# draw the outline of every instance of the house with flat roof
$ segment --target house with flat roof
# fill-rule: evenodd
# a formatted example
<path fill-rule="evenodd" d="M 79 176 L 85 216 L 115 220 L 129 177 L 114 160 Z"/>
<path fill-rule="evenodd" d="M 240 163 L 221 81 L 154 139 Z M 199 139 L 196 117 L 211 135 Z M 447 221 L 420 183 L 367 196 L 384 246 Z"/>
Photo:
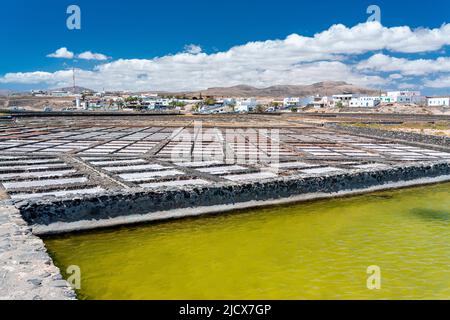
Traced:
<path fill-rule="evenodd" d="M 387 96 L 391 98 L 397 103 L 416 103 L 418 104 L 424 101 L 424 97 L 422 96 L 420 91 L 389 91 L 391 92 L 387 92 Z"/>
<path fill-rule="evenodd" d="M 351 99 L 359 97 L 358 96 L 358 95 L 351 93 L 345 93 L 343 94 L 336 94 L 332 96 L 333 104 L 335 105 L 339 103 L 340 103 L 344 106 L 349 106 L 349 103 Z"/>
<path fill-rule="evenodd" d="M 352 98 L 349 102 L 349 107 L 374 107 L 378 106 L 381 102 L 381 98 L 378 96 L 361 96 L 363 97 Z"/>
<path fill-rule="evenodd" d="M 238 112 L 249 112 L 253 111 L 256 107 L 257 106 L 257 102 L 255 98 L 248 98 L 246 99 L 238 99 L 236 100 L 235 111 Z"/>
<path fill-rule="evenodd" d="M 309 106 L 313 106 L 316 110 L 317 109 L 328 107 L 333 103 L 333 98 L 332 98 L 325 96 L 323 97 L 319 96 L 315 96 L 313 100 L 309 105 Z"/>
<path fill-rule="evenodd" d="M 301 98 L 299 97 L 288 97 L 283 99 L 283 107 L 286 108 L 297 107 L 301 106 Z"/>
<path fill-rule="evenodd" d="M 432 107 L 450 107 L 450 96 L 439 96 L 437 97 L 431 97 L 427 98 L 427 106 Z"/>

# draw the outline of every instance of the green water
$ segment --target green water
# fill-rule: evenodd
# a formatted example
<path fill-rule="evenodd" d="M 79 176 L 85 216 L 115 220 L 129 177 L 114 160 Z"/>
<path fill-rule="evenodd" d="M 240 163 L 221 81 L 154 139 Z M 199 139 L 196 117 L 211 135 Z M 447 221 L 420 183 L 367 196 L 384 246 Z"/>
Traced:
<path fill-rule="evenodd" d="M 93 299 L 410 299 L 450 299 L 450 183 L 409 189 L 377 193 L 369 195 L 252 210 L 231 214 L 180 220 L 144 226 L 137 226 L 44 240 L 57 265 L 64 269 L 71 264 L 81 267 L 81 289 L 78 293 L 80 298 Z M 381 271 L 381 290 L 367 289 L 367 266 L 378 265 Z"/>

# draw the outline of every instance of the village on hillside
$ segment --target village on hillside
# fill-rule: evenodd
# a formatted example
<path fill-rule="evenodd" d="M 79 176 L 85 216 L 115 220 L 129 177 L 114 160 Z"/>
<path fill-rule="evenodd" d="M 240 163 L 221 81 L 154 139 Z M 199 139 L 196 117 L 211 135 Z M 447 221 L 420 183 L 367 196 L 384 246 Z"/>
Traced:
<path fill-rule="evenodd" d="M 58 90 L 34 90 L 29 93 L 13 94 L 4 99 L 4 108 L 14 111 L 42 111 L 46 112 L 57 111 L 119 111 L 195 113 L 204 114 L 239 113 L 306 112 L 359 112 L 416 113 L 445 113 L 450 112 L 450 95 L 444 96 L 425 96 L 419 91 L 394 91 L 380 92 L 376 95 L 348 92 L 343 92 L 339 94 L 325 95 L 321 94 L 304 96 L 267 97 L 259 97 L 225 96 L 196 94 L 175 94 L 155 92 L 135 93 L 110 91 L 95 91 L 79 87 Z"/>

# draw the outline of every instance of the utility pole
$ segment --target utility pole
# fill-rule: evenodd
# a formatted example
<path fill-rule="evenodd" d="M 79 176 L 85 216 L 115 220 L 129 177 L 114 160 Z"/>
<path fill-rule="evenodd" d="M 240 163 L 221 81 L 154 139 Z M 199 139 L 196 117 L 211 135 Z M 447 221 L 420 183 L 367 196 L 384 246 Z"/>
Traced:
<path fill-rule="evenodd" d="M 73 73 L 73 94 L 75 94 L 76 81 L 75 80 L 75 69 L 74 65 L 72 69 Z"/>

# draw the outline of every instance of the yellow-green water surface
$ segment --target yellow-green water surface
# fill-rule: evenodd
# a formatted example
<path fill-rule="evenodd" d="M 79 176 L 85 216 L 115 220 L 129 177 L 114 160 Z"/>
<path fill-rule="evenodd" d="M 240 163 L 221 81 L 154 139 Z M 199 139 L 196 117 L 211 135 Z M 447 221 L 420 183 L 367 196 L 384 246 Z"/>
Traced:
<path fill-rule="evenodd" d="M 354 197 L 251 210 L 232 214 L 181 220 L 143 226 L 137 226 L 44 240 L 56 263 L 63 271 L 70 265 L 78 265 L 81 269 L 81 289 L 78 293 L 80 298 L 95 299 L 396 299 L 450 299 L 450 183 L 403 190 L 384 192 Z M 368 290 L 367 285 L 367 267 L 374 265 L 381 268 L 381 290 Z"/>

